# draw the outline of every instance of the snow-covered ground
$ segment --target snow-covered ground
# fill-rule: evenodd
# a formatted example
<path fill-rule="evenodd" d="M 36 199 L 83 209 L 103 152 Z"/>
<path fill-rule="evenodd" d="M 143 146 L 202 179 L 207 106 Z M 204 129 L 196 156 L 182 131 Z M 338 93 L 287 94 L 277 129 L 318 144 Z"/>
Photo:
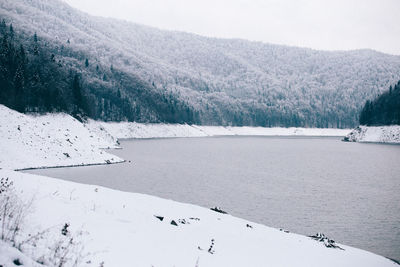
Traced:
<path fill-rule="evenodd" d="M 345 141 L 356 142 L 368 142 L 391 143 L 400 143 L 400 125 L 394 125 L 392 126 L 379 126 L 375 127 L 369 126 L 360 126 L 351 131 L 344 139 Z"/>
<path fill-rule="evenodd" d="M 103 261 L 105 266 L 185 266 L 231 266 L 289 266 L 332 266 L 395 267 L 395 263 L 383 257 L 365 251 L 339 244 L 342 249 L 328 248 L 324 244 L 305 236 L 289 233 L 200 207 L 141 194 L 122 192 L 92 185 L 86 185 L 45 177 L 0 169 L 0 177 L 8 177 L 13 181 L 17 196 L 26 202 L 33 199 L 32 206 L 26 218 L 21 237 L 46 229 L 61 229 L 65 222 L 69 224 L 71 233 L 81 232 L 82 256 L 79 266 L 100 266 Z M 39 239 L 34 249 L 24 246 L 25 255 L 35 259 L 47 253 L 46 246 Z M 5 259 L 9 258 L 8 253 L 19 257 L 14 249 L 9 251 L 0 245 L 0 251 L 6 251 Z M 57 230 L 52 230 L 52 237 L 56 240 Z"/>
<path fill-rule="evenodd" d="M 25 267 L 37 267 L 42 266 L 27 256 L 22 253 L 22 252 L 6 243 L 0 240 L 0 266 L 8 267 L 17 266 L 18 262 L 19 264 Z"/>
<path fill-rule="evenodd" d="M 193 137 L 216 136 L 230 136 L 234 135 L 247 136 L 344 136 L 350 132 L 350 129 L 309 128 L 289 128 L 275 127 L 271 128 L 263 127 L 246 127 L 205 126 L 181 124 L 147 124 L 131 122 L 105 122 L 90 120 L 85 126 L 100 135 L 104 134 L 114 136 L 112 137 L 121 139 L 128 138 L 153 138 L 176 137 Z"/>
<path fill-rule="evenodd" d="M 11 169 L 36 168 L 45 167 L 83 165 L 112 163 L 121 162 L 121 159 L 98 148 L 115 147 L 115 140 L 109 138 L 99 137 L 89 130 L 81 123 L 69 115 L 63 114 L 50 114 L 42 116 L 33 116 L 21 114 L 0 104 L 0 168 Z"/>

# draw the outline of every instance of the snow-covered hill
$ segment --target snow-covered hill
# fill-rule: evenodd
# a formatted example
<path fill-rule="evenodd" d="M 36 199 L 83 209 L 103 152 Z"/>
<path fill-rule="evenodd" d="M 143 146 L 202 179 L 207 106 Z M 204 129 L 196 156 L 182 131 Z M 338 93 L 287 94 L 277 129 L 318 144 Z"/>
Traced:
<path fill-rule="evenodd" d="M 308 237 L 290 233 L 271 228 L 207 209 L 141 194 L 127 193 L 96 186 L 80 184 L 12 171 L 0 170 L 0 177 L 8 177 L 13 181 L 17 196 L 24 201 L 33 199 L 32 207 L 28 212 L 20 239 L 48 228 L 51 236 L 56 238 L 59 229 L 68 222 L 70 233 L 82 233 L 79 237 L 82 247 L 79 266 L 155 266 L 159 267 L 166 266 L 199 266 L 203 267 L 212 266 L 268 266 L 291 267 L 296 266 L 353 267 L 357 266 L 370 267 L 393 267 L 398 265 L 388 259 L 365 251 L 339 244 L 339 248 L 328 248 L 325 244 Z M 47 253 L 46 244 L 50 241 L 38 240 L 34 249 L 28 245 L 23 246 L 25 254 L 36 260 Z M 0 246 L 1 251 L 8 251 Z"/>
<path fill-rule="evenodd" d="M 281 125 L 288 126 L 301 125 L 307 127 L 353 127 L 357 122 L 357 115 L 365 100 L 372 98 L 400 79 L 400 56 L 389 55 L 370 50 L 344 51 L 331 52 L 246 41 L 247 40 L 209 38 L 187 33 L 166 31 L 123 21 L 90 16 L 71 7 L 59 0 L 1 0 L 0 5 L 0 17 L 30 35 L 36 32 L 40 39 L 56 47 L 53 52 L 61 65 L 69 67 L 74 66 L 90 81 L 95 80 L 93 93 L 104 88 L 101 84 L 105 83 L 102 70 L 112 67 L 134 76 L 148 85 L 145 90 L 168 93 L 174 102 L 178 99 L 187 104 L 190 110 L 199 116 L 197 121 L 203 124 L 224 124 L 276 126 Z M 154 122 L 156 117 L 151 113 L 143 113 L 142 105 L 140 119 Z M 120 88 L 123 96 L 129 98 L 134 88 Z M 134 95 L 131 100 L 143 100 L 140 96 Z M 84 66 L 86 57 L 90 63 L 88 67 Z M 153 105 L 146 99 L 148 105 Z"/>
<path fill-rule="evenodd" d="M 400 125 L 393 125 L 391 126 L 360 126 L 351 131 L 348 135 L 345 136 L 344 141 L 357 142 L 367 142 L 390 143 L 400 143 Z"/>
<path fill-rule="evenodd" d="M 110 137 L 107 139 L 98 137 L 87 129 L 83 124 L 70 116 L 63 113 L 40 116 L 26 115 L 19 113 L 0 104 L 0 168 L 9 169 L 16 169 L 81 165 L 98 164 L 115 163 L 123 161 L 123 160 L 100 149 L 100 148 L 115 147 L 115 141 Z"/>

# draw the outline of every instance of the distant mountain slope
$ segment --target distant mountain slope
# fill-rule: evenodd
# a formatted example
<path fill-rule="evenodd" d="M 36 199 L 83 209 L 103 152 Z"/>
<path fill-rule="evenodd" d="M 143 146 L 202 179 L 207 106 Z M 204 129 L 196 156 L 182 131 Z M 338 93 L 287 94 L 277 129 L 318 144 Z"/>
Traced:
<path fill-rule="evenodd" d="M 177 118 L 203 124 L 282 126 L 335 127 L 352 127 L 357 124 L 358 116 L 363 99 L 374 97 L 400 78 L 400 56 L 392 56 L 369 50 L 361 50 L 345 52 L 327 52 L 301 48 L 274 45 L 235 39 L 223 39 L 209 38 L 187 33 L 166 31 L 118 20 L 90 16 L 73 8 L 58 0 L 2 0 L 0 4 L 0 15 L 32 36 L 36 30 L 37 35 L 60 48 L 67 47 L 75 53 L 74 58 L 80 61 L 83 67 L 86 56 L 92 66 L 99 64 L 106 67 L 111 66 L 125 75 L 136 77 L 141 83 L 152 85 L 144 88 L 144 92 L 153 92 L 168 96 L 166 102 L 173 106 L 176 101 L 182 104 L 178 110 L 169 111 L 172 118 L 184 110 L 188 113 L 188 118 Z M 145 103 L 154 111 L 142 114 L 141 119 L 151 121 L 168 121 L 155 111 L 158 103 Z M 125 95 L 129 82 L 120 87 L 121 94 Z M 141 99 L 141 95 L 127 96 L 127 100 Z M 98 118 L 108 119 L 101 114 L 97 114 Z"/>
<path fill-rule="evenodd" d="M 360 124 L 363 125 L 373 126 L 392 125 L 400 125 L 400 80 L 399 82 L 393 86 L 390 86 L 389 90 L 385 92 L 381 95 L 375 99 L 371 101 L 368 100 L 364 106 L 360 115 Z"/>

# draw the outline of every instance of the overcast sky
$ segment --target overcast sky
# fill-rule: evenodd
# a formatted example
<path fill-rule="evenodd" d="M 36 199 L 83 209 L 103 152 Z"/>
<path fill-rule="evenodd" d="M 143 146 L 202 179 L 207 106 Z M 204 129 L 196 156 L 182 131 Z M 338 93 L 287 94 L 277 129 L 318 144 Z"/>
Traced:
<path fill-rule="evenodd" d="M 164 29 L 185 31 L 215 37 L 240 38 L 278 44 L 282 44 L 328 50 L 343 50 L 363 48 L 369 48 L 388 53 L 400 55 L 400 0 L 64 0 L 69 4 L 88 13 L 101 16 L 118 18 Z"/>

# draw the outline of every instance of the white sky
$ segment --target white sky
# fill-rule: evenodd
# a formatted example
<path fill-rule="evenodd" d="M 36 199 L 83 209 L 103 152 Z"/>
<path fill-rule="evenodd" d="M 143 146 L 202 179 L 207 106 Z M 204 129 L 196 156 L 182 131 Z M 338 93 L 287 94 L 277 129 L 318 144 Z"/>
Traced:
<path fill-rule="evenodd" d="M 370 48 L 392 54 L 400 55 L 400 0 L 236 0 L 64 0 L 69 4 L 90 14 L 101 16 L 118 18 L 164 29 L 185 31 L 213 37 L 240 38 L 278 44 L 282 44 L 328 50 L 343 50 L 363 48 Z"/>

